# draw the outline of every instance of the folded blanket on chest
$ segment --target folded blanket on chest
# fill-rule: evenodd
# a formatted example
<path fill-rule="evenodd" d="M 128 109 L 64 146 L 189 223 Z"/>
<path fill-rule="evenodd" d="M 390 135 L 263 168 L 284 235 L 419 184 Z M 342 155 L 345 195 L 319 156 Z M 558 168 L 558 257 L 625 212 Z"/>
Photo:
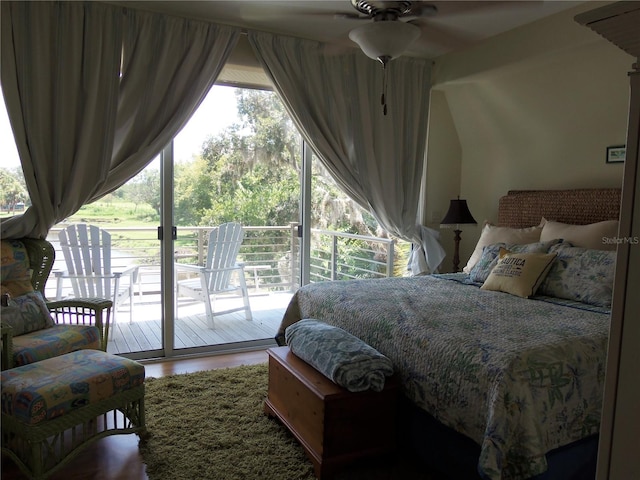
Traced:
<path fill-rule="evenodd" d="M 369 389 L 380 392 L 384 388 L 385 378 L 393 374 L 393 367 L 390 360 L 372 347 L 361 340 L 342 329 L 313 319 L 303 319 L 289 326 L 285 332 L 285 340 L 292 353 L 311 365 L 334 382 L 352 392 L 364 391 Z"/>

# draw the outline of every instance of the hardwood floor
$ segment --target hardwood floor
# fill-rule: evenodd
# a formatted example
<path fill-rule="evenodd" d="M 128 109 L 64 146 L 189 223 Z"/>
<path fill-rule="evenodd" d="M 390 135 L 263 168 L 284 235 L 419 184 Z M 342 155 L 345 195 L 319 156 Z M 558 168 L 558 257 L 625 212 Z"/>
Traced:
<path fill-rule="evenodd" d="M 52 480 L 147 480 L 145 466 L 138 452 L 138 437 L 134 434 L 115 435 L 101 439 L 86 449 L 81 454 L 50 478 Z M 149 362 L 144 362 L 146 377 L 159 377 L 175 374 L 231 367 L 248 364 L 267 363 L 267 354 L 265 350 L 231 354 L 226 354 Z M 27 478 L 8 457 L 2 456 L 1 473 L 2 480 L 23 480 Z"/>

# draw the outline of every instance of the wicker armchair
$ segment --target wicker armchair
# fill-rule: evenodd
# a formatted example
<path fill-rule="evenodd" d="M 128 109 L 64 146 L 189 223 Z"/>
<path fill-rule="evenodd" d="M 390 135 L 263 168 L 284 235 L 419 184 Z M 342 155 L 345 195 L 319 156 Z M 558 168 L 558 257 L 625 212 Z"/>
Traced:
<path fill-rule="evenodd" d="M 55 251 L 51 243 L 45 240 L 25 238 L 19 240 L 26 251 L 28 266 L 31 273 L 30 282 L 34 292 L 40 292 L 53 321 L 53 326 L 49 325 L 45 328 L 16 335 L 15 327 L 8 324 L 2 314 L 11 301 L 6 288 L 5 261 L 14 260 L 5 253 L 13 246 L 19 247 L 19 243 L 3 240 L 2 284 L 3 288 L 2 305 L 0 309 L 2 348 L 2 370 L 86 348 L 100 349 L 106 352 L 112 304 L 111 300 L 99 298 L 81 298 L 57 301 L 46 301 L 44 289 L 55 259 Z"/>

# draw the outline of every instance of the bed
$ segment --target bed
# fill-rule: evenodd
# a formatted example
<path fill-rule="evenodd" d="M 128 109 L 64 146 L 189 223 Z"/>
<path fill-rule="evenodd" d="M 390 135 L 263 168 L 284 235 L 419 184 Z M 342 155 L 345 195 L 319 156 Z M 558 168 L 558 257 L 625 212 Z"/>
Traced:
<path fill-rule="evenodd" d="M 484 225 L 475 253 L 475 263 L 467 265 L 465 273 L 310 284 L 296 291 L 282 321 L 275 341 L 285 345 L 285 328 L 302 319 L 315 319 L 343 329 L 390 358 L 411 408 L 407 409 L 404 432 L 411 445 L 432 466 L 455 478 L 520 479 L 593 478 L 604 383 L 620 189 L 553 190 L 553 191 L 511 191 L 499 201 L 497 225 Z M 498 283 L 499 289 L 488 287 L 500 270 L 526 258 L 527 265 L 540 264 L 534 287 L 526 286 L 524 294 Z M 531 296 L 526 295 L 526 288 L 533 288 Z"/>

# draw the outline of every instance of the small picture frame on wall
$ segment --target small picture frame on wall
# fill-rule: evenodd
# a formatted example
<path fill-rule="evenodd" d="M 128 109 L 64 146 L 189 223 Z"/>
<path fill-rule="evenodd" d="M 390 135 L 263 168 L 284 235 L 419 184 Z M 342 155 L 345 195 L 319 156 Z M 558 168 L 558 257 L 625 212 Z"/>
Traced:
<path fill-rule="evenodd" d="M 606 152 L 606 163 L 621 163 L 625 161 L 626 152 L 626 148 L 625 144 L 620 146 L 611 146 L 607 147 Z"/>

